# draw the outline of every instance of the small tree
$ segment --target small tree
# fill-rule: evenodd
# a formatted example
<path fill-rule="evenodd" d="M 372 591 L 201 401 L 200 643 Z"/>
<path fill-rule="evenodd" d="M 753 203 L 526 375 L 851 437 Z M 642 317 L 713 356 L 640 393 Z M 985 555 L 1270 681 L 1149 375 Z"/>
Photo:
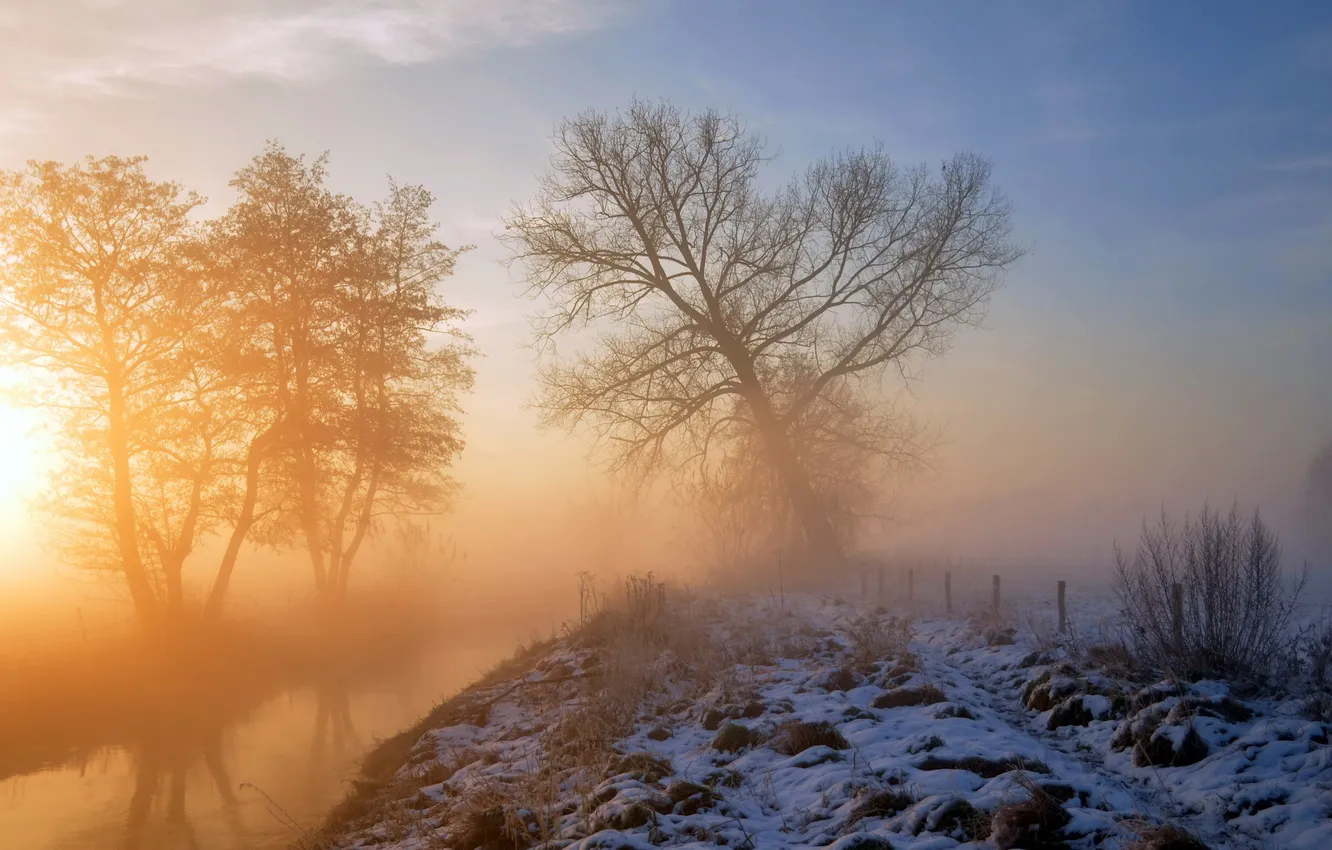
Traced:
<path fill-rule="evenodd" d="M 1144 524 L 1138 548 L 1131 558 L 1116 546 L 1116 589 L 1136 654 L 1156 670 L 1187 678 L 1232 677 L 1261 672 L 1289 645 L 1291 616 L 1304 582 L 1302 577 L 1290 587 L 1282 581 L 1280 544 L 1256 511 L 1247 522 L 1236 504 L 1225 517 L 1205 505 L 1196 518 L 1186 516 L 1182 524 L 1174 523 L 1164 512 L 1154 525 Z"/>
<path fill-rule="evenodd" d="M 377 516 L 436 513 L 449 505 L 456 485 L 447 472 L 463 446 L 456 414 L 459 394 L 471 386 L 473 373 L 465 361 L 471 352 L 470 339 L 455 327 L 467 312 L 446 304 L 437 291 L 463 249 L 450 249 L 435 238 L 436 226 L 428 217 L 434 198 L 425 188 L 390 183 L 390 200 L 376 207 L 365 245 L 365 263 L 341 290 L 342 312 L 336 351 L 347 367 L 340 375 L 345 400 L 340 420 L 339 451 L 328 458 L 327 473 L 335 499 L 326 519 L 330 585 L 335 596 L 344 597 L 352 564 Z"/>
<path fill-rule="evenodd" d="M 548 361 L 541 374 L 540 406 L 548 423 L 564 426 L 590 425 L 611 451 L 614 465 L 647 475 L 660 469 L 689 470 L 735 440 L 757 436 L 813 551 L 837 558 L 841 553 L 832 513 L 794 441 L 798 423 L 821 405 L 847 394 L 875 407 L 883 398 L 888 372 L 906 380 L 919 359 L 944 353 L 956 329 L 978 322 L 1002 274 L 1022 253 L 1009 240 L 1009 205 L 991 183 L 989 162 L 970 153 L 953 156 L 941 169 L 899 167 L 879 148 L 853 151 L 815 164 L 784 188 L 772 193 L 761 188 L 762 143 L 731 116 L 710 112 L 692 116 L 665 104 L 637 103 L 622 114 L 589 113 L 564 122 L 556 129 L 553 164 L 535 201 L 514 211 L 507 223 L 516 257 L 526 263 L 530 293 L 543 304 L 536 331 L 543 343 L 580 330 L 593 330 L 592 345 L 571 359 Z"/>

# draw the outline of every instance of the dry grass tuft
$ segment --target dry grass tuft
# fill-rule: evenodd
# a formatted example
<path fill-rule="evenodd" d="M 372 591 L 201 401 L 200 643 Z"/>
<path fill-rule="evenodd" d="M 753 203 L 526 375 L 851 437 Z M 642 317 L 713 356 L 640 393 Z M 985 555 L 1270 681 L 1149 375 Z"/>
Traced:
<path fill-rule="evenodd" d="M 1002 806 L 993 814 L 991 836 L 997 850 L 1012 850 L 1019 847 L 1028 850 L 1053 850 L 1067 846 L 1060 834 L 1071 818 L 1058 800 L 1029 777 L 1023 775 L 1018 778 L 1018 782 L 1029 794 L 1027 799 Z"/>
<path fill-rule="evenodd" d="M 1046 775 L 1052 772 L 1048 766 L 1037 760 L 1026 760 L 1019 758 L 990 759 L 974 756 L 959 758 L 945 758 L 929 756 L 917 766 L 919 770 L 927 771 L 956 769 L 969 771 L 987 779 L 993 778 L 1012 771 L 1019 770 Z"/>
<path fill-rule="evenodd" d="M 711 743 L 712 748 L 724 752 L 737 752 L 760 743 L 762 738 L 758 733 L 742 725 L 735 723 L 728 723 L 720 730 Z"/>
<path fill-rule="evenodd" d="M 908 706 L 928 705 L 947 701 L 947 695 L 939 688 L 932 684 L 926 684 L 918 687 L 906 688 L 899 688 L 886 692 L 875 697 L 871 704 L 875 708 L 881 709 Z"/>
<path fill-rule="evenodd" d="M 1124 847 L 1124 850 L 1210 850 L 1200 838 L 1173 824 L 1151 824 L 1139 821 L 1124 822 L 1135 834 L 1135 839 Z"/>
<path fill-rule="evenodd" d="M 637 752 L 626 755 L 614 761 L 608 771 L 609 775 L 631 774 L 634 778 L 647 783 L 655 783 L 672 774 L 673 769 L 669 762 L 651 753 L 645 752 Z"/>
<path fill-rule="evenodd" d="M 815 746 L 824 746 L 837 750 L 849 748 L 849 744 L 836 727 L 827 722 L 812 723 L 797 721 L 792 721 L 780 725 L 768 743 L 775 751 L 788 756 L 793 756 Z"/>
<path fill-rule="evenodd" d="M 887 659 L 905 651 L 913 634 L 912 624 L 908 618 L 883 615 L 878 613 L 868 613 L 851 618 L 844 630 L 850 642 L 855 663 L 864 664 Z"/>
<path fill-rule="evenodd" d="M 891 817 L 905 810 L 917 802 L 916 798 L 905 790 L 890 788 L 871 789 L 858 797 L 851 810 L 843 830 L 847 831 L 861 821 L 866 819 Z"/>

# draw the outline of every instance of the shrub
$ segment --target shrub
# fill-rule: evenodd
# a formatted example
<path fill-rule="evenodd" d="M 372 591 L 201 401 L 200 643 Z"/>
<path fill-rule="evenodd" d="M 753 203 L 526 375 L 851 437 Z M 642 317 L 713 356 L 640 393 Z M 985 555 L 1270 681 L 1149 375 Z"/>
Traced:
<path fill-rule="evenodd" d="M 1246 523 L 1236 504 L 1226 517 L 1205 506 L 1196 518 L 1186 517 L 1182 524 L 1173 523 L 1164 513 L 1155 525 L 1144 524 L 1138 548 L 1132 559 L 1116 546 L 1116 589 L 1133 644 L 1134 654 L 1156 671 L 1187 678 L 1236 678 L 1261 670 L 1290 645 L 1288 627 L 1303 579 L 1288 589 L 1282 581 L 1279 541 L 1256 514 Z M 1178 585 L 1182 598 L 1179 623 L 1175 621 L 1174 597 Z"/>

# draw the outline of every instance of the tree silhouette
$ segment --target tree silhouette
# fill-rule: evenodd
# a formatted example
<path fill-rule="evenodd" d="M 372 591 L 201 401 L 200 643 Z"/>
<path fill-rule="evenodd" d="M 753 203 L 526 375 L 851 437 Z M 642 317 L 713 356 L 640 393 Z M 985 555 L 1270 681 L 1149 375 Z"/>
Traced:
<path fill-rule="evenodd" d="M 142 623 L 180 617 L 186 605 L 183 570 L 202 539 L 221 532 L 227 540 L 203 610 L 210 617 L 220 613 L 244 541 L 279 542 L 300 536 L 309 552 L 320 597 L 340 599 L 357 552 L 381 515 L 440 511 L 454 490 L 447 469 L 463 447 L 456 415 L 459 394 L 471 386 L 470 341 L 456 328 L 465 313 L 442 302 L 436 290 L 461 253 L 438 242 L 428 212 L 434 199 L 422 188 L 390 184 L 389 200 L 370 209 L 325 189 L 324 157 L 308 163 L 272 143 L 232 181 L 240 197 L 221 219 L 197 226 L 189 218 L 201 200 L 175 184 L 150 181 L 139 158 L 88 159 L 73 165 L 38 163 L 0 177 L 0 302 L 5 356 L 50 371 L 58 380 L 44 403 L 62 416 L 65 468 L 47 500 L 66 560 L 123 575 Z"/>
<path fill-rule="evenodd" d="M 188 216 L 201 200 L 175 184 L 154 182 L 143 173 L 142 158 L 107 157 L 66 165 L 46 161 L 0 177 L 0 252 L 7 257 L 0 283 L 6 351 L 17 360 L 49 371 L 59 380 L 45 404 L 61 413 L 69 476 L 66 491 L 58 494 L 64 508 L 66 552 L 79 563 L 123 573 L 139 618 L 146 623 L 159 614 L 158 596 L 141 548 L 141 506 L 136 500 L 134 477 L 138 467 L 161 468 L 159 459 L 148 457 L 161 416 L 176 404 L 179 357 L 203 297 L 199 275 L 189 256 L 195 233 Z M 171 515 L 184 528 L 191 518 Z"/>
<path fill-rule="evenodd" d="M 452 486 L 446 470 L 463 447 L 455 414 L 459 394 L 471 386 L 468 339 L 454 326 L 466 314 L 442 302 L 436 288 L 452 272 L 458 253 L 437 241 L 427 212 L 434 199 L 423 188 L 391 184 L 389 200 L 370 210 L 326 188 L 326 156 L 308 163 L 272 143 L 232 181 L 240 197 L 215 228 L 216 243 L 237 283 L 238 318 L 244 350 L 238 360 L 265 393 L 281 426 L 273 448 L 275 473 L 285 484 L 289 507 L 269 531 L 270 539 L 286 539 L 299 532 L 310 558 L 317 592 L 330 601 L 344 595 L 351 565 L 377 515 L 436 511 L 447 505 Z"/>
<path fill-rule="evenodd" d="M 568 359 L 549 359 L 541 374 L 540 406 L 549 424 L 590 426 L 611 452 L 614 465 L 646 475 L 663 468 L 698 468 L 744 436 L 756 433 L 813 550 L 837 556 L 840 549 L 829 506 L 815 486 L 812 458 L 802 457 L 793 437 L 797 423 L 831 400 L 854 398 L 875 410 L 889 370 L 907 379 L 915 362 L 945 352 L 956 328 L 981 320 L 988 297 L 1022 252 L 1009 242 L 1009 205 L 991 185 L 989 163 L 969 153 L 953 157 L 944 171 L 900 168 L 880 149 L 853 151 L 816 163 L 778 192 L 761 190 L 762 144 L 733 117 L 712 112 L 691 116 L 667 104 L 636 103 L 623 114 L 586 113 L 557 127 L 552 165 L 535 200 L 514 210 L 507 223 L 515 258 L 526 264 L 530 294 L 543 300 L 536 333 L 543 344 L 579 331 L 594 331 L 594 343 Z"/>

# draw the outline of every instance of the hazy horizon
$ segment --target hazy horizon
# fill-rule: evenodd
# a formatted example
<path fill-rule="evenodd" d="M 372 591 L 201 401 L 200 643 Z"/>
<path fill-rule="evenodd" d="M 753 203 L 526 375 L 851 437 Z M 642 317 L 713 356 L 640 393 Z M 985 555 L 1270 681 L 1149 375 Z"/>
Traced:
<path fill-rule="evenodd" d="M 879 140 L 900 163 L 932 162 L 971 148 L 994 159 L 996 183 L 1013 199 L 1017 240 L 1032 249 L 992 300 L 985 330 L 964 332 L 944 359 L 930 362 L 915 391 L 917 413 L 946 429 L 931 472 L 894 486 L 899 522 L 865 535 L 867 547 L 1000 559 L 1107 564 L 1112 541 L 1131 542 L 1144 515 L 1212 505 L 1258 507 L 1283 538 L 1289 564 L 1312 556 L 1301 526 L 1303 474 L 1332 429 L 1332 119 L 1321 105 L 1332 75 L 1332 14 L 1314 5 L 1267 10 L 1222 3 L 1203 22 L 1179 9 L 1137 4 L 954 9 L 847 4 L 833 14 L 792 3 L 711 7 L 699 2 L 448 2 L 244 3 L 224 12 L 203 3 L 121 5 L 64 0 L 0 15 L 0 35 L 13 47 L 0 62 L 0 169 L 19 168 L 25 160 L 147 154 L 152 178 L 175 180 L 210 197 L 205 216 L 226 210 L 231 174 L 274 137 L 298 154 L 330 151 L 331 186 L 359 197 L 379 196 L 386 172 L 434 191 L 441 237 L 451 245 L 474 244 L 445 285 L 448 300 L 475 313 L 464 323 L 480 352 L 475 390 L 463 400 L 465 449 L 453 472 L 465 488 L 446 523 L 468 556 L 515 570 L 551 568 L 577 558 L 576 533 L 555 549 L 519 546 L 512 529 L 568 531 L 571 501 L 589 499 L 602 487 L 581 440 L 538 430 L 531 409 L 533 359 L 519 267 L 505 269 L 496 235 L 509 204 L 529 198 L 548 158 L 550 129 L 563 115 L 622 106 L 634 95 L 733 110 L 770 141 L 773 181 L 826 154 Z M 44 562 L 46 550 L 11 493 L 0 498 L 8 562 Z M 2 433 L 12 440 L 26 418 L 10 412 Z"/>

